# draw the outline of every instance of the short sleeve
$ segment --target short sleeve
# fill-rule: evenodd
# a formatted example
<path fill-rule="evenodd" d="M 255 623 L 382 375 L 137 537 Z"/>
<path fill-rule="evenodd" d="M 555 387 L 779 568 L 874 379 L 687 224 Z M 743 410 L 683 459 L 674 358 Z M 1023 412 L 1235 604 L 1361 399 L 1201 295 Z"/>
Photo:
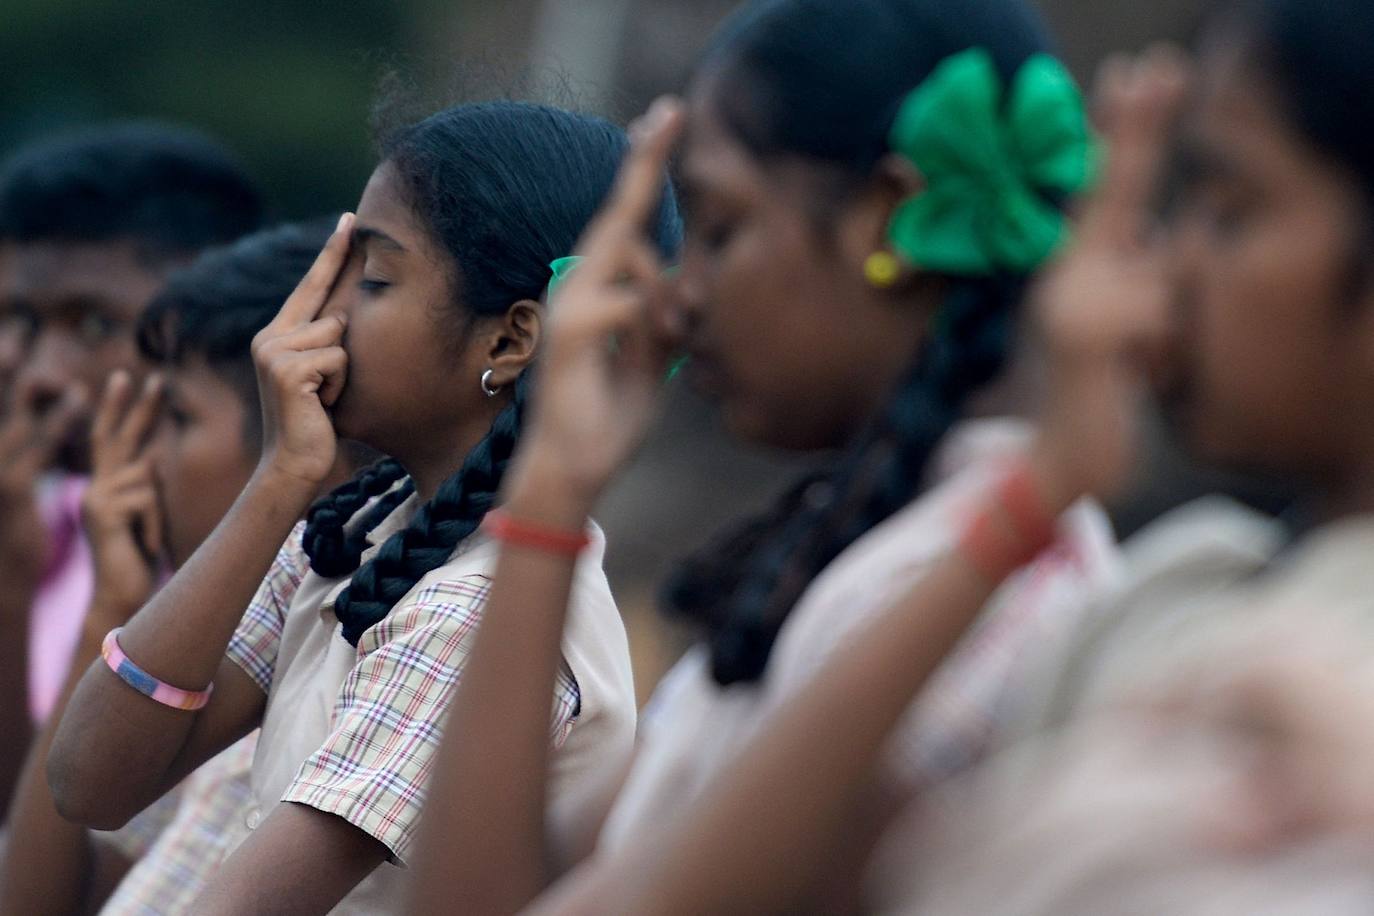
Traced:
<path fill-rule="evenodd" d="M 308 570 L 310 564 L 303 547 L 304 522 L 299 522 L 280 550 L 250 603 L 227 647 L 226 655 L 253 679 L 264 693 L 270 692 L 287 613 L 296 591 Z"/>
<path fill-rule="evenodd" d="M 281 798 L 339 816 L 384 844 L 399 865 L 406 861 L 440 741 L 443 718 L 478 627 L 491 584 L 487 576 L 476 574 L 432 584 L 363 635 L 358 647 L 360 659 L 346 678 L 335 703 L 331 732 L 324 745 L 305 761 Z M 558 678 L 553 706 L 550 741 L 559 747 L 573 726 L 579 706 L 577 686 L 565 667 Z"/>

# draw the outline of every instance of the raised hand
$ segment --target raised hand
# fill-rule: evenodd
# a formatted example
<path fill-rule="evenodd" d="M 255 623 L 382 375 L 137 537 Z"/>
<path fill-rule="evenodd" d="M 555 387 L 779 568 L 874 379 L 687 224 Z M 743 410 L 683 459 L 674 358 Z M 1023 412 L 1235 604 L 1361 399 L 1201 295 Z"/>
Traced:
<path fill-rule="evenodd" d="M 345 213 L 311 268 L 271 323 L 255 336 L 252 347 L 263 413 L 263 463 L 312 489 L 326 478 L 334 463 L 338 440 L 327 410 L 337 398 L 346 380 L 347 355 L 341 344 L 347 320 L 340 313 L 320 318 L 320 313 L 348 259 L 354 215 Z"/>
<path fill-rule="evenodd" d="M 667 160 L 682 127 L 683 115 L 678 102 L 661 98 L 631 130 L 631 145 L 607 204 L 586 231 L 577 249 L 583 260 L 560 287 L 550 307 L 549 327 L 532 420 L 526 434 L 525 465 L 547 457 L 567 482 L 592 500 L 642 441 L 655 411 L 666 365 L 680 337 L 670 311 L 664 307 L 667 289 L 661 261 L 645 230 L 663 192 Z"/>
<path fill-rule="evenodd" d="M 71 388 L 56 405 L 44 413 L 39 410 L 35 385 L 22 377 L 10 388 L 8 401 L 0 418 L 0 566 L 12 583 L 21 582 L 32 588 L 41 575 L 47 556 L 47 536 L 38 514 L 36 488 L 38 478 L 52 464 L 57 452 L 85 411 L 88 399 L 83 388 Z"/>
<path fill-rule="evenodd" d="M 126 371 L 112 373 L 95 416 L 91 436 L 93 470 L 91 482 L 82 500 L 82 513 L 95 564 L 95 596 L 92 613 L 98 611 L 107 618 L 94 624 L 101 631 L 122 625 L 152 594 L 162 551 L 163 519 L 154 484 L 152 463 L 147 448 L 157 417 L 163 389 L 160 375 L 150 375 L 135 396 L 133 382 Z"/>
<path fill-rule="evenodd" d="M 1132 469 L 1136 455 L 1136 409 L 1143 378 L 1142 359 L 1158 352 L 1167 341 L 1170 293 L 1151 204 L 1158 187 L 1166 143 L 1186 82 L 1186 65 L 1178 53 L 1170 49 L 1155 49 L 1137 58 L 1114 58 L 1103 66 L 1095 99 L 1108 150 L 1106 170 L 1098 190 L 1086 201 L 1074 244 L 1045 274 L 1032 293 L 1033 314 L 1050 356 L 1050 393 L 1041 426 L 1040 452 L 1054 495 L 1067 501 L 1086 491 L 1108 497 L 1120 488 Z"/>

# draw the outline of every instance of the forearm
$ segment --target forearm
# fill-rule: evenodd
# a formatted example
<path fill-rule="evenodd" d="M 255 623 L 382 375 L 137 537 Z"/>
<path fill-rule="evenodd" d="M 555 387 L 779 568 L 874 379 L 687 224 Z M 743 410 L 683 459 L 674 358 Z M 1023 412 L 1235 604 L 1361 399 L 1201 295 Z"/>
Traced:
<path fill-rule="evenodd" d="M 561 657 L 561 638 L 576 567 L 576 558 L 507 544 L 503 547 L 482 622 L 456 690 L 427 811 L 418 864 L 414 912 L 447 913 L 455 906 L 472 913 L 516 912 L 540 893 L 552 878 L 545 824 L 550 708 Z M 517 488 L 505 508 L 513 517 L 578 532 L 586 522 L 582 503 L 561 499 L 555 494 Z"/>
<path fill-rule="evenodd" d="M 44 771 L 54 733 L 81 673 L 99 654 L 100 645 L 92 621 L 119 617 L 102 611 L 97 594 L 72 660 L 72 667 L 52 715 L 30 748 L 10 808 L 9 834 L 23 841 L 9 844 L 0 871 L 0 916 L 34 913 L 77 913 L 97 909 L 104 901 L 91 899 L 95 849 L 87 829 L 59 816 Z"/>
<path fill-rule="evenodd" d="M 30 715 L 28 678 L 29 666 L 28 648 L 31 609 L 36 585 L 27 577 L 0 570 L 0 579 L 8 580 L 0 583 L 0 733 L 6 736 L 0 743 L 0 807 L 0 823 L 8 819 L 8 804 L 24 766 L 25 756 L 33 737 L 33 727 Z"/>
<path fill-rule="evenodd" d="M 150 675 L 183 689 L 199 689 L 214 681 L 232 634 L 274 558 L 309 499 L 268 475 L 256 476 L 215 531 L 178 572 L 124 627 L 120 639 L 123 651 Z M 198 713 L 168 708 L 131 689 L 102 663 L 90 665 L 76 689 L 54 739 L 48 770 L 55 797 L 64 813 L 97 826 L 116 826 L 162 794 L 192 766 L 181 756 L 198 721 L 212 712 L 220 697 Z"/>
<path fill-rule="evenodd" d="M 564 905 L 587 912 L 605 905 L 607 892 L 625 896 L 614 906 L 632 913 L 773 912 L 794 908 L 807 876 L 823 872 L 877 774 L 882 753 L 892 729 L 985 604 L 1000 579 L 978 571 L 962 545 L 935 565 L 903 598 L 869 624 L 775 712 L 698 805 L 670 830 L 580 884 L 576 905 L 564 899 Z M 1069 501 L 1046 498 L 1047 506 L 1057 512 Z"/>
<path fill-rule="evenodd" d="M 201 916 L 297 916 L 328 913 L 387 859 L 388 850 L 380 842 L 342 819 L 299 804 L 283 802 L 275 807 L 259 828 L 218 867 L 189 911 Z"/>

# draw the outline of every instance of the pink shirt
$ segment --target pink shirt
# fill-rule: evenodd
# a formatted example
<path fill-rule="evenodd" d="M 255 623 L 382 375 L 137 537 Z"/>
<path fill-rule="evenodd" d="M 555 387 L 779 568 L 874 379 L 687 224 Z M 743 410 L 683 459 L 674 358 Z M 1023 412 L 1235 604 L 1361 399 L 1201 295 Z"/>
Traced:
<path fill-rule="evenodd" d="M 36 724 L 42 724 L 53 710 L 66 677 L 93 591 L 94 573 L 92 556 L 81 521 L 80 504 L 89 479 L 79 475 L 54 475 L 40 483 L 39 514 L 50 535 L 51 553 L 47 568 L 40 582 L 31 610 L 28 652 L 28 694 L 30 714 Z"/>

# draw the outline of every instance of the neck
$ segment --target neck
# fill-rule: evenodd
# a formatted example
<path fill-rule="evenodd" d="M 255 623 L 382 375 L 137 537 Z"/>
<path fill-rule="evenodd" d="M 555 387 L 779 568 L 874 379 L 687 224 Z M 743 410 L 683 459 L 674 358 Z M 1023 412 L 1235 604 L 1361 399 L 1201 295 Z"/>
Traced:
<path fill-rule="evenodd" d="M 1311 502 L 1309 514 L 1315 523 L 1324 523 L 1355 515 L 1374 514 L 1374 458 L 1364 458 L 1360 463 L 1360 467 L 1353 472 L 1338 476 L 1333 484 L 1329 479 Z"/>
<path fill-rule="evenodd" d="M 467 456 L 488 433 L 497 415 L 510 399 L 504 394 L 490 402 L 491 407 L 473 422 L 457 424 L 444 435 L 444 431 L 425 430 L 423 437 L 391 452 L 392 457 L 401 463 L 411 478 L 422 501 L 428 502 L 433 498 L 440 486 L 462 466 Z"/>

